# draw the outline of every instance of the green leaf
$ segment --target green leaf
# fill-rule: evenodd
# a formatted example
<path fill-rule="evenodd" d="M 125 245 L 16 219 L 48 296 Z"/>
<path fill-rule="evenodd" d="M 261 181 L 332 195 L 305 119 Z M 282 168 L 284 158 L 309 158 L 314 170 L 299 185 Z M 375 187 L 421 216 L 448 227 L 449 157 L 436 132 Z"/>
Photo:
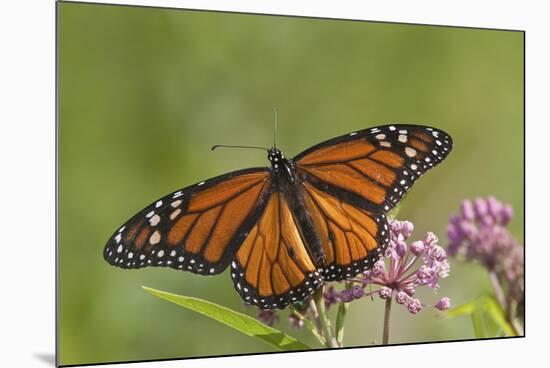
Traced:
<path fill-rule="evenodd" d="M 303 322 L 305 327 L 316 337 L 323 347 L 324 346 L 326 345 L 326 342 L 324 338 L 320 335 L 317 329 L 311 320 L 308 319 L 301 313 L 295 308 L 294 307 L 293 313 Z"/>
<path fill-rule="evenodd" d="M 458 306 L 447 311 L 445 314 L 448 317 L 454 317 L 467 315 L 471 315 L 476 308 L 478 303 L 477 299 L 468 303 Z"/>
<path fill-rule="evenodd" d="M 505 316 L 505 312 L 493 296 L 482 296 L 470 302 L 454 308 L 445 313 L 447 317 L 454 317 L 467 315 L 471 316 L 474 327 L 474 331 L 477 338 L 478 336 L 487 337 L 487 330 L 483 322 L 484 317 L 489 318 L 493 325 L 493 328 L 489 328 L 489 330 L 497 330 L 496 334 L 498 334 L 502 331 L 509 336 L 515 336 L 514 330 L 507 321 Z"/>
<path fill-rule="evenodd" d="M 214 303 L 197 298 L 179 295 L 158 290 L 142 286 L 145 291 L 151 294 L 209 317 L 235 329 L 249 336 L 255 337 L 284 351 L 305 350 L 309 350 L 310 347 L 290 336 L 274 328 L 270 327 L 247 315 L 232 310 Z"/>
<path fill-rule="evenodd" d="M 471 315 L 472 322 L 476 338 L 483 338 L 487 337 L 485 331 L 484 324 L 483 324 L 481 311 L 479 309 L 475 309 Z"/>
<path fill-rule="evenodd" d="M 486 297 L 484 308 L 488 315 L 497 326 L 501 329 L 509 336 L 515 336 L 514 330 L 506 320 L 505 312 L 495 298 L 490 297 Z"/>

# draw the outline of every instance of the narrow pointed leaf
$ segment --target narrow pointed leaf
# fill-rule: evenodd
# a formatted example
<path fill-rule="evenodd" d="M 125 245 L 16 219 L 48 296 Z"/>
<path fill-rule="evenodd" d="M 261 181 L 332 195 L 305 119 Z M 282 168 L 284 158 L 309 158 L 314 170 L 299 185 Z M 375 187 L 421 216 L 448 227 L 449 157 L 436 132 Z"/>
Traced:
<path fill-rule="evenodd" d="M 481 311 L 477 309 L 475 309 L 471 315 L 472 322 L 474 330 L 475 336 L 477 338 L 485 338 L 486 336 L 485 329 L 483 324 Z"/>
<path fill-rule="evenodd" d="M 509 336 L 515 336 L 514 330 L 507 321 L 505 316 L 505 312 L 497 301 L 494 298 L 489 297 L 485 298 L 484 308 L 486 312 L 493 322 Z"/>
<path fill-rule="evenodd" d="M 472 301 L 451 309 L 444 314 L 448 317 L 454 317 L 467 315 L 471 315 L 475 309 L 477 304 L 477 300 Z"/>
<path fill-rule="evenodd" d="M 245 314 L 234 311 L 228 308 L 202 299 L 174 294 L 142 286 L 145 291 L 151 294 L 204 315 L 239 331 L 247 335 L 261 340 L 284 351 L 305 350 L 309 350 L 310 347 L 296 339 L 274 328 L 270 327 L 251 317 Z"/>

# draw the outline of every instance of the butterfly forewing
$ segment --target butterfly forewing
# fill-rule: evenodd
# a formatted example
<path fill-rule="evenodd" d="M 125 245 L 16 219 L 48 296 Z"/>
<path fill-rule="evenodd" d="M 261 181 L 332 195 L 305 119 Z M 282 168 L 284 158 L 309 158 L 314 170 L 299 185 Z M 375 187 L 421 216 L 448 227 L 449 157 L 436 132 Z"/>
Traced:
<path fill-rule="evenodd" d="M 149 266 L 165 266 L 201 274 L 216 274 L 221 272 L 228 266 L 247 233 L 255 224 L 266 203 L 268 190 L 270 186 L 269 170 L 265 168 L 255 168 L 232 172 L 172 193 L 156 201 L 141 211 L 111 236 L 104 249 L 104 257 L 110 264 L 124 268 L 139 268 Z"/>
<path fill-rule="evenodd" d="M 294 160 L 300 173 L 313 185 L 343 201 L 375 213 L 384 213 L 392 209 L 419 177 L 446 157 L 452 148 L 452 140 L 447 133 L 430 127 L 396 124 L 367 129 L 332 139 L 317 145 L 296 156 Z"/>

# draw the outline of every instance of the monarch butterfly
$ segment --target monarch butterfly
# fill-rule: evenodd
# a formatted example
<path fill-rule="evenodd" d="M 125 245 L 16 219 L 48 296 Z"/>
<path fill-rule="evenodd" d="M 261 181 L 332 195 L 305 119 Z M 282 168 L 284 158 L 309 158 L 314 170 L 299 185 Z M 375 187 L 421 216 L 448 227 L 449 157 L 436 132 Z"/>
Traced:
<path fill-rule="evenodd" d="M 308 299 L 323 282 L 348 279 L 372 267 L 389 242 L 389 232 L 386 213 L 393 208 L 421 175 L 444 159 L 452 149 L 452 139 L 447 133 L 431 127 L 395 124 L 370 128 L 334 138 L 309 148 L 292 159 L 286 158 L 276 146 L 266 149 L 271 166 L 238 170 L 190 186 L 172 193 L 156 201 L 135 215 L 112 235 L 104 249 L 104 259 L 114 266 L 130 269 L 152 266 L 168 267 L 204 275 L 218 275 L 230 265 L 235 289 L 246 303 L 265 309 L 282 309 L 289 305 Z"/>

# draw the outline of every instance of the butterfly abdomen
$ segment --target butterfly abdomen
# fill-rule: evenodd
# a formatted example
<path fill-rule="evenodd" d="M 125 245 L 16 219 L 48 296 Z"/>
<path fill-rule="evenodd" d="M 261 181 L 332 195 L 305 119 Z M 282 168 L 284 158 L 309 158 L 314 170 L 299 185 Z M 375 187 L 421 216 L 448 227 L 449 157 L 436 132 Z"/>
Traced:
<path fill-rule="evenodd" d="M 302 183 L 296 180 L 291 183 L 283 183 L 281 189 L 286 197 L 292 213 L 296 220 L 301 235 L 305 242 L 310 253 L 311 258 L 315 261 L 317 267 L 322 267 L 326 255 L 323 249 L 320 238 L 315 229 L 312 219 L 305 206 L 303 195 Z M 293 168 L 291 170 L 292 174 L 296 179 L 296 174 Z"/>

